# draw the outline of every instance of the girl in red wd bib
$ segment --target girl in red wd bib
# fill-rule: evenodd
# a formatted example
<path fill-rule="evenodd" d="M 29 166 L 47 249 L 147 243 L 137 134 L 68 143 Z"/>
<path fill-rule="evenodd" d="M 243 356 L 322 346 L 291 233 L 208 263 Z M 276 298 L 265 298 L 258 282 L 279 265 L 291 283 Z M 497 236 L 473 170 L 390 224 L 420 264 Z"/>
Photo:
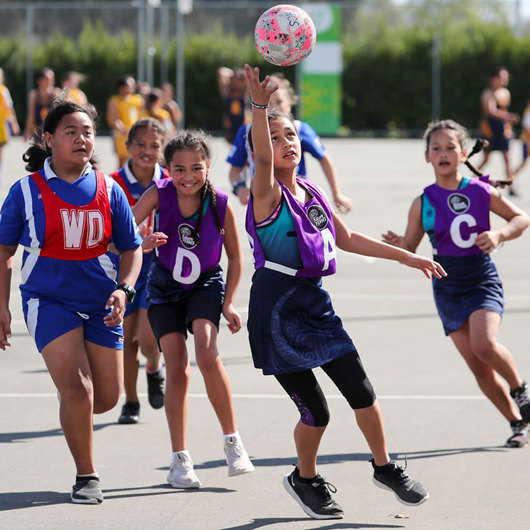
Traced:
<path fill-rule="evenodd" d="M 25 154 L 26 169 L 33 172 L 13 185 L 2 207 L 0 221 L 0 330 L 0 349 L 9 346 L 11 318 L 9 310 L 9 285 L 14 254 L 19 244 L 24 247 L 21 290 L 25 320 L 55 384 L 60 398 L 60 422 L 77 468 L 76 481 L 71 494 L 73 503 L 100 504 L 103 498 L 93 458 L 92 414 L 107 412 L 115 406 L 121 392 L 123 373 L 122 363 L 123 335 L 121 326 L 127 302 L 132 300 L 142 258 L 138 231 L 124 193 L 114 181 L 95 169 L 91 162 L 94 146 L 94 113 L 71 102 L 58 101 L 52 108 L 44 121 L 42 137 L 36 138 Z M 120 276 L 106 253 L 111 237 L 120 254 Z"/>

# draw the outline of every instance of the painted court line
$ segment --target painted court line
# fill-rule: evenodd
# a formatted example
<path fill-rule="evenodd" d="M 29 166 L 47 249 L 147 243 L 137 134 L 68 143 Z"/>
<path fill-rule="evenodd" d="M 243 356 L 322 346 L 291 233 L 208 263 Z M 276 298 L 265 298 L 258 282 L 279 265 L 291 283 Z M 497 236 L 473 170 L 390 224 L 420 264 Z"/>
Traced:
<path fill-rule="evenodd" d="M 462 401 L 471 400 L 484 400 L 486 396 L 476 395 L 380 395 L 377 400 L 458 400 Z M 46 398 L 51 397 L 57 399 L 57 394 L 55 393 L 0 393 L 0 398 Z M 232 398 L 239 399 L 290 399 L 288 395 L 274 394 L 233 394 Z M 207 399 L 207 394 L 188 394 L 188 397 L 193 398 Z M 343 399 L 343 395 L 335 395 L 326 395 L 326 399 Z M 139 393 L 139 397 L 147 397 L 147 393 Z"/>

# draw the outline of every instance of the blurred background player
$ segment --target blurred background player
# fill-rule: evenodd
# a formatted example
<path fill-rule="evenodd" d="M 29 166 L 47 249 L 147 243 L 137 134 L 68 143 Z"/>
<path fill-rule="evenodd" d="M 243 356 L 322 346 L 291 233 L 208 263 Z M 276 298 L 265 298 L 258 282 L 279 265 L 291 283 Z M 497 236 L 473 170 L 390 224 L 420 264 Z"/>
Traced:
<path fill-rule="evenodd" d="M 301 142 L 302 154 L 297 171 L 298 175 L 305 178 L 307 174 L 304 153 L 309 153 L 318 160 L 331 189 L 334 204 L 342 214 L 352 210 L 352 200 L 341 193 L 334 163 L 322 143 L 320 138 L 310 125 L 299 120 L 294 120 Z M 230 164 L 229 179 L 234 193 L 239 199 L 242 205 L 247 205 L 250 191 L 248 181 L 252 178 L 254 171 L 254 164 L 247 136 L 251 124 L 244 124 L 238 131 L 226 161 Z M 298 99 L 289 81 L 280 74 L 275 74 L 270 77 L 272 83 L 279 84 L 280 88 L 271 96 L 271 107 L 281 112 L 290 114 L 293 106 L 297 103 Z"/>
<path fill-rule="evenodd" d="M 38 133 L 42 127 L 45 118 L 54 100 L 60 94 L 60 89 L 55 86 L 55 73 L 49 68 L 44 68 L 36 72 L 36 80 L 37 88 L 31 90 L 28 96 L 28 111 L 24 134 L 24 138 L 27 142 L 33 134 Z"/>
<path fill-rule="evenodd" d="M 135 286 L 136 296 L 133 302 L 127 306 L 123 321 L 124 337 L 124 381 L 125 401 L 118 421 L 122 424 L 133 424 L 139 422 L 140 405 L 137 389 L 137 381 L 140 362 L 139 363 L 138 349 L 146 359 L 146 370 L 148 390 L 148 399 L 151 406 L 156 409 L 162 408 L 164 404 L 164 387 L 165 379 L 160 352 L 147 316 L 147 295 L 146 291 L 147 277 L 152 259 L 152 253 L 144 253 L 142 267 Z M 131 127 L 126 145 L 130 158 L 122 168 L 110 175 L 123 189 L 131 207 L 134 206 L 143 193 L 160 179 L 169 177 L 168 171 L 159 165 L 165 140 L 166 131 L 162 124 L 153 118 L 141 118 Z M 151 215 L 147 222 L 140 228 L 143 237 L 153 232 L 154 215 Z M 113 254 L 113 261 L 117 261 Z"/>
<path fill-rule="evenodd" d="M 157 88 L 151 88 L 144 98 L 144 105 L 140 111 L 140 118 L 150 117 L 157 120 L 164 128 L 167 134 L 172 134 L 175 130 L 170 112 L 163 108 L 163 104 L 162 91 Z"/>
<path fill-rule="evenodd" d="M 523 113 L 521 124 L 522 128 L 521 137 L 520 137 L 522 144 L 522 160 L 520 164 L 514 171 L 514 176 L 518 174 L 522 170 L 526 163 L 530 153 L 529 148 L 530 150 L 530 96 L 527 100 L 527 105 Z"/>
<path fill-rule="evenodd" d="M 8 141 L 11 135 L 18 135 L 20 130 L 16 114 L 10 93 L 7 87 L 4 83 L 4 73 L 2 68 L 0 68 L 0 182 L 1 184 L 2 172 L 2 156 L 3 148 Z"/>
<path fill-rule="evenodd" d="M 174 92 L 172 84 L 167 82 L 161 85 L 160 89 L 162 93 L 162 108 L 169 112 L 175 131 L 179 129 L 179 123 L 182 118 L 182 111 L 173 97 Z"/>
<path fill-rule="evenodd" d="M 519 116 L 508 111 L 512 96 L 507 88 L 509 81 L 509 71 L 501 66 L 494 69 L 489 78 L 489 86 L 481 93 L 481 101 L 482 119 L 480 125 L 481 136 L 488 140 L 489 144 L 484 150 L 484 159 L 478 167 L 479 171 L 485 166 L 492 151 L 500 151 L 504 161 L 506 180 L 513 180 L 514 176 L 510 166 L 509 157 L 509 142 L 513 135 L 512 125 L 519 121 Z M 512 184 L 510 188 L 510 195 L 516 194 Z"/>
<path fill-rule="evenodd" d="M 233 70 L 227 67 L 219 67 L 217 75 L 219 91 L 223 101 L 223 127 L 225 134 L 225 138 L 229 144 L 233 143 L 236 133 L 242 125 L 249 122 L 248 97 L 245 77 L 242 69 Z"/>
<path fill-rule="evenodd" d="M 141 109 L 144 103 L 143 97 L 136 93 L 136 80 L 131 76 L 125 76 L 118 79 L 116 83 L 117 94 L 110 97 L 107 106 L 107 121 L 112 133 L 115 151 L 118 158 L 118 167 L 120 168 L 124 166 L 129 157 L 126 145 L 127 138 L 130 127 L 138 120 Z"/>
<path fill-rule="evenodd" d="M 71 101 L 81 106 L 87 105 L 88 101 L 86 94 L 78 86 L 86 79 L 85 75 L 75 71 L 69 71 L 63 76 L 62 83 L 62 98 L 66 100 Z"/>

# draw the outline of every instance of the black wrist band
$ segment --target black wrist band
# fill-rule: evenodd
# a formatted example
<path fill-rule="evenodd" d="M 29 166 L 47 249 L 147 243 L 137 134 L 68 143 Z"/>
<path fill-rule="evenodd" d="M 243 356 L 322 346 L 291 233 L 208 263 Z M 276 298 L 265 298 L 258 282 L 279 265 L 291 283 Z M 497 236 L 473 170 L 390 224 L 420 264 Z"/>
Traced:
<path fill-rule="evenodd" d="M 251 100 L 251 104 L 254 108 L 261 109 L 265 109 L 269 108 L 269 104 L 262 105 L 258 104 Z"/>
<path fill-rule="evenodd" d="M 237 196 L 239 189 L 244 188 L 242 187 L 246 188 L 246 181 L 244 180 L 240 180 L 242 181 L 236 182 L 237 183 L 233 184 L 232 191 L 235 196 Z"/>

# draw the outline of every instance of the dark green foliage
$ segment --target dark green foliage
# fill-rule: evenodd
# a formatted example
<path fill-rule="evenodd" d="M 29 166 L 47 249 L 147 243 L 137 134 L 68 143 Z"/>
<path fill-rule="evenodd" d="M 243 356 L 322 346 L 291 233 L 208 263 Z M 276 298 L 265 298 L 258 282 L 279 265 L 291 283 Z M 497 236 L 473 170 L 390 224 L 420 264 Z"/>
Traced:
<path fill-rule="evenodd" d="M 343 124 L 346 131 L 377 130 L 396 134 L 403 130 L 423 130 L 432 117 L 432 25 L 423 21 L 415 25 L 395 27 L 373 21 L 368 30 L 348 33 L 343 44 L 344 56 L 343 91 Z M 471 19 L 442 24 L 441 73 L 441 116 L 455 119 L 471 129 L 476 129 L 480 116 L 479 98 L 491 70 L 502 63 L 511 73 L 512 111 L 521 113 L 530 94 L 530 37 L 517 38 L 505 23 L 486 23 Z M 135 75 L 137 64 L 137 45 L 134 33 L 110 34 L 103 26 L 87 24 L 76 40 L 53 33 L 44 44 L 35 47 L 33 61 L 35 70 L 47 65 L 55 70 L 58 83 L 66 70 L 77 70 L 87 75 L 82 87 L 100 114 L 100 130 L 106 130 L 105 110 L 108 97 L 113 94 L 116 78 L 126 74 Z M 251 34 L 244 39 L 228 35 L 212 24 L 208 34 L 191 34 L 187 36 L 185 51 L 186 97 L 185 106 L 187 126 L 217 131 L 221 129 L 222 105 L 217 87 L 216 71 L 219 66 L 242 67 L 246 61 L 261 67 L 264 73 L 273 73 L 279 69 L 263 60 L 256 51 Z M 25 41 L 0 38 L 0 64 L 5 70 L 6 82 L 12 93 L 22 127 L 26 111 L 26 46 Z M 173 40 L 168 49 L 169 80 L 175 85 L 176 44 Z M 295 69 L 285 67 L 282 72 L 294 83 Z M 156 76 L 160 72 L 159 57 L 157 53 L 154 70 Z"/>

